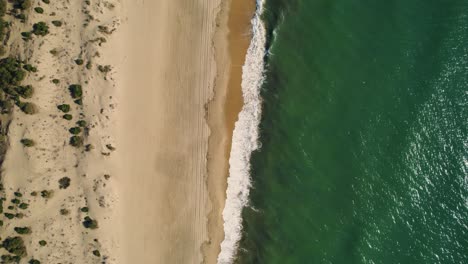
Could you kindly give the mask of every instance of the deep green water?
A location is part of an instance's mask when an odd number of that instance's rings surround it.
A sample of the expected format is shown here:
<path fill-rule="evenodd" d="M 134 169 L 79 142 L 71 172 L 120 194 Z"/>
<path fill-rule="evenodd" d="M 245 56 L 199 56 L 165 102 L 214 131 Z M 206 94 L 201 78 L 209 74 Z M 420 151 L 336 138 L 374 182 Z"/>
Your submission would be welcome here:
<path fill-rule="evenodd" d="M 252 156 L 252 174 L 251 206 L 243 210 L 244 231 L 236 263 L 264 263 L 268 264 L 307 263 L 468 263 L 468 0 L 395 0 L 381 1 L 359 0 L 267 0 L 265 18 L 270 36 L 266 81 L 262 93 L 264 104 L 261 132 L 262 148 Z"/>

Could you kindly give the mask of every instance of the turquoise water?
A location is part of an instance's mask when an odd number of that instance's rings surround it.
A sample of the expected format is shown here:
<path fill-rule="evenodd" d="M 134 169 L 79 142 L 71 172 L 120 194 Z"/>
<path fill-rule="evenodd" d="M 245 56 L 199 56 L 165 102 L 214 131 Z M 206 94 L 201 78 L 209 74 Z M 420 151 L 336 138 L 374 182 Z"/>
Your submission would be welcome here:
<path fill-rule="evenodd" d="M 243 210 L 243 234 L 236 263 L 468 263 L 468 0 L 391 0 L 387 1 L 353 0 L 267 0 L 264 18 L 267 27 L 269 54 L 266 59 L 266 79 L 262 89 L 263 109 L 260 131 L 261 148 L 252 155 L 250 205 Z"/>

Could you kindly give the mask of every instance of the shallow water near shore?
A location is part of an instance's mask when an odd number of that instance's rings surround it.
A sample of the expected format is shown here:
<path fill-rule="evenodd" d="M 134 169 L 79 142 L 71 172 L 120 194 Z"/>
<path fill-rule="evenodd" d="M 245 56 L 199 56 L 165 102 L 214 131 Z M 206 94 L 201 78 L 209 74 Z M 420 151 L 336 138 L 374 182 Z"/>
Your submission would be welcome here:
<path fill-rule="evenodd" d="M 260 149 L 254 152 L 251 161 L 252 186 L 249 197 L 250 205 L 243 210 L 243 232 L 235 263 L 466 263 L 468 243 L 468 187 L 467 183 L 468 163 L 468 88 L 468 2 L 461 0 L 435 1 L 388 1 L 266 0 L 264 19 L 267 31 L 269 53 L 266 59 L 266 78 L 262 88 L 263 108 L 260 130 Z"/>

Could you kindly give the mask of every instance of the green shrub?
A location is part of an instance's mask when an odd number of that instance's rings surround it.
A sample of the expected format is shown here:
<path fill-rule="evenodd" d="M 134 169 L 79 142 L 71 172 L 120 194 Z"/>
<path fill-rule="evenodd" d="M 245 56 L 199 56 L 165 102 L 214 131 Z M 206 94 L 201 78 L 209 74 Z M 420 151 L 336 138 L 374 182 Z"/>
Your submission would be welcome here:
<path fill-rule="evenodd" d="M 28 99 L 26 98 L 31 98 L 34 92 L 34 90 L 32 86 L 30 85 L 26 85 L 28 86 L 19 86 L 15 88 L 15 91 L 22 97 Z"/>
<path fill-rule="evenodd" d="M 85 147 L 85 151 L 88 152 L 94 149 L 94 146 L 91 144 L 87 144 Z"/>
<path fill-rule="evenodd" d="M 6 263 L 4 264 L 13 263 L 19 263 L 21 259 L 21 257 L 19 256 L 6 255 L 2 255 L 1 258 L 2 262 L 0 263 Z"/>
<path fill-rule="evenodd" d="M 42 0 L 42 2 L 44 2 L 46 4 L 50 4 L 50 0 Z"/>
<path fill-rule="evenodd" d="M 49 28 L 45 22 L 38 22 L 33 25 L 33 29 L 32 33 L 39 36 L 44 36 L 48 34 L 49 32 Z"/>
<path fill-rule="evenodd" d="M 84 62 L 83 59 L 76 59 L 75 62 L 77 65 L 83 65 Z"/>
<path fill-rule="evenodd" d="M 69 214 L 69 210 L 65 209 L 61 209 L 60 212 L 61 215 L 68 215 Z"/>
<path fill-rule="evenodd" d="M 24 10 L 29 9 L 31 6 L 31 0 L 14 0 L 14 5 L 13 3 L 14 8 L 16 8 Z"/>
<path fill-rule="evenodd" d="M 34 9 L 36 13 L 43 14 L 44 13 L 44 9 L 40 7 L 35 7 Z"/>
<path fill-rule="evenodd" d="M 61 27 L 63 24 L 63 22 L 58 20 L 54 20 L 53 22 L 52 20 L 52 24 L 57 27 Z"/>
<path fill-rule="evenodd" d="M 82 207 L 80 210 L 80 211 L 85 213 L 89 212 L 89 208 L 87 207 Z"/>
<path fill-rule="evenodd" d="M 51 198 L 53 195 L 53 191 L 51 190 L 44 190 L 42 191 L 41 192 L 41 197 L 45 198 L 46 199 Z"/>
<path fill-rule="evenodd" d="M 39 245 L 42 246 L 48 245 L 46 244 L 48 243 L 44 240 L 40 240 L 42 241 L 39 241 Z"/>
<path fill-rule="evenodd" d="M 84 120 L 80 120 L 75 123 L 80 127 L 86 127 L 87 126 L 87 122 Z"/>
<path fill-rule="evenodd" d="M 19 192 L 14 192 L 14 196 L 19 197 L 21 198 L 22 196 L 23 195 Z"/>
<path fill-rule="evenodd" d="M 27 41 L 32 39 L 32 33 L 30 32 L 22 32 L 21 34 L 23 38 L 23 40 Z"/>
<path fill-rule="evenodd" d="M 13 206 L 8 206 L 7 209 L 9 210 L 13 210 L 16 208 Z"/>
<path fill-rule="evenodd" d="M 81 147 L 83 144 L 83 138 L 79 136 L 72 136 L 70 139 L 69 144 L 75 147 Z"/>
<path fill-rule="evenodd" d="M 74 103 L 81 106 L 83 103 L 82 99 L 81 98 L 79 99 L 74 100 Z"/>
<path fill-rule="evenodd" d="M 79 135 L 77 134 L 81 133 L 82 129 L 79 127 L 73 127 L 69 129 L 69 132 L 74 135 Z"/>
<path fill-rule="evenodd" d="M 19 13 L 21 14 L 18 14 L 14 17 L 18 19 L 23 23 L 25 22 L 27 17 L 26 16 L 24 13 Z"/>
<path fill-rule="evenodd" d="M 26 203 L 22 203 L 20 204 L 19 204 L 18 208 L 19 206 L 19 208 L 24 210 L 28 208 L 30 206 Z"/>
<path fill-rule="evenodd" d="M 71 180 L 69 177 L 64 177 L 60 179 L 59 180 L 59 188 L 62 189 L 66 189 L 70 186 Z"/>
<path fill-rule="evenodd" d="M 33 140 L 26 138 L 22 139 L 20 141 L 23 145 L 23 146 L 27 147 L 31 147 L 35 146 L 35 142 Z"/>
<path fill-rule="evenodd" d="M 95 250 L 92 252 L 94 256 L 100 257 L 101 255 L 99 250 Z"/>
<path fill-rule="evenodd" d="M 19 199 L 15 198 L 10 201 L 14 204 L 20 204 L 21 202 Z"/>
<path fill-rule="evenodd" d="M 60 80 L 58 79 L 54 79 L 53 78 L 52 83 L 57 84 L 61 83 L 60 82 Z"/>
<path fill-rule="evenodd" d="M 64 118 L 62 119 L 68 120 L 72 120 L 73 116 L 72 118 L 72 115 L 68 114 L 66 114 L 62 116 Z"/>
<path fill-rule="evenodd" d="M 33 66 L 30 64 L 25 64 L 23 67 L 23 69 L 27 70 L 25 71 L 33 72 L 37 72 L 37 68 Z"/>
<path fill-rule="evenodd" d="M 82 86 L 78 84 L 74 84 L 69 86 L 69 90 L 72 97 L 72 98 L 77 99 L 81 97 L 82 97 L 83 92 L 82 91 Z"/>
<path fill-rule="evenodd" d="M 23 239 L 20 237 L 7 237 L 2 243 L 2 247 L 10 253 L 18 256 L 23 257 L 27 255 L 26 250 Z"/>
<path fill-rule="evenodd" d="M 37 192 L 35 191 L 31 192 L 30 195 L 34 197 L 37 196 Z"/>
<path fill-rule="evenodd" d="M 31 259 L 28 263 L 29 264 L 41 264 L 41 262 L 40 261 L 35 259 Z"/>
<path fill-rule="evenodd" d="M 4 213 L 5 217 L 9 219 L 12 219 L 16 216 L 14 214 L 8 213 Z"/>
<path fill-rule="evenodd" d="M 15 59 L 11 58 L 5 58 L 0 60 L 0 87 L 5 87 L 11 85 L 18 85 L 25 77 L 26 73 L 21 67 L 21 63 Z"/>
<path fill-rule="evenodd" d="M 29 234 L 31 233 L 31 229 L 28 227 L 15 227 L 14 230 L 16 232 L 19 234 Z"/>
<path fill-rule="evenodd" d="M 104 65 L 106 66 L 100 65 L 99 64 L 98 69 L 99 71 L 103 73 L 107 73 L 111 71 L 111 66 L 109 65 Z"/>
<path fill-rule="evenodd" d="M 92 69 L 92 62 L 90 61 L 88 61 L 86 65 L 86 69 L 88 69 L 88 70 Z"/>
<path fill-rule="evenodd" d="M 87 216 L 84 218 L 83 225 L 85 228 L 93 229 L 97 229 L 98 227 L 98 223 L 97 221 L 90 218 L 90 217 Z"/>
<path fill-rule="evenodd" d="M 26 103 L 20 103 L 19 106 L 22 111 L 26 114 L 27 114 L 31 115 L 37 113 L 37 108 L 34 104 L 29 102 L 24 102 Z"/>
<path fill-rule="evenodd" d="M 7 7 L 7 3 L 6 0 L 0 0 L 0 17 L 3 17 L 5 15 Z"/>
<path fill-rule="evenodd" d="M 16 213 L 15 216 L 16 218 L 20 219 L 24 217 L 24 214 L 22 213 Z"/>
<path fill-rule="evenodd" d="M 66 104 L 60 104 L 62 105 L 58 105 L 57 108 L 61 111 L 65 113 L 68 113 L 71 109 L 70 105 Z"/>

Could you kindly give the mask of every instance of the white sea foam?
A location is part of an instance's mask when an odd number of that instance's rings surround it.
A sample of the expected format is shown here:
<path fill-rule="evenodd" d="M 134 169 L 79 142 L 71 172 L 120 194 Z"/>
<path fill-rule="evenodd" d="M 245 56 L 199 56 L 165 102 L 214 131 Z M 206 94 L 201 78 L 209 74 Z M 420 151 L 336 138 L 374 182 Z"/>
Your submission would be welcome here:
<path fill-rule="evenodd" d="M 230 167 L 229 172 L 226 204 L 223 212 L 224 228 L 225 238 L 221 244 L 221 251 L 218 257 L 218 264 L 229 264 L 233 262 L 241 236 L 242 230 L 242 220 L 241 216 L 243 207 L 248 204 L 249 191 L 251 186 L 250 171 L 250 159 L 252 152 L 259 147 L 258 137 L 261 114 L 261 104 L 260 91 L 264 76 L 264 62 L 266 39 L 266 34 L 264 24 L 260 17 L 263 11 L 263 4 L 264 0 L 257 0 L 257 8 L 256 13 L 252 21 L 252 26 L 253 36 L 247 54 L 245 63 L 243 67 L 242 80 L 242 88 L 244 104 L 234 128 L 232 143 L 232 147 L 229 161 Z"/>

